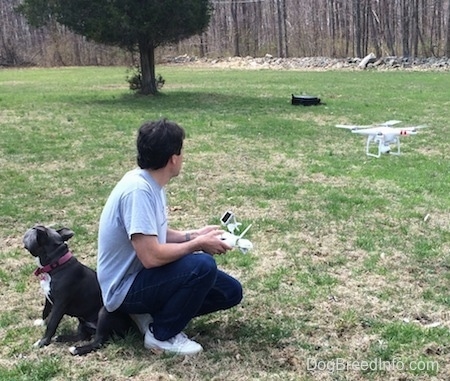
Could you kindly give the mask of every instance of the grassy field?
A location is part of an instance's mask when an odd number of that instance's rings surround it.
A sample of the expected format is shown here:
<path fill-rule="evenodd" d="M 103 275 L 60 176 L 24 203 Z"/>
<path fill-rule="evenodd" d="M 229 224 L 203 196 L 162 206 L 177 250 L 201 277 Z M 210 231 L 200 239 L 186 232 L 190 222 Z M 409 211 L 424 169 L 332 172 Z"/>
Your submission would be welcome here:
<path fill-rule="evenodd" d="M 159 97 L 135 97 L 127 88 L 125 68 L 0 69 L 0 380 L 161 380 L 448 380 L 450 376 L 450 127 L 449 72 L 367 71 L 319 71 L 220 70 L 211 68 L 159 66 L 158 71 L 167 81 Z M 22 247 L 23 232 L 36 223 L 71 227 L 76 233 L 69 246 L 80 261 L 95 268 L 97 223 L 108 193 L 125 171 L 135 166 L 135 135 L 142 121 L 164 117 L 177 121 L 186 129 L 184 172 L 168 185 L 171 226 L 183 229 L 217 223 L 222 212 L 231 209 L 244 224 L 254 223 L 248 235 L 256 247 L 247 256 L 235 251 L 217 258 L 219 266 L 242 280 L 246 295 L 240 307 L 194 320 L 185 330 L 206 348 L 198 357 L 186 358 L 155 354 L 145 350 L 141 339 L 134 333 L 85 357 L 71 357 L 66 344 L 54 343 L 40 350 L 33 347 L 44 329 L 32 325 L 41 314 L 44 299 L 34 273 L 34 260 Z M 397 119 L 407 124 L 428 124 L 417 136 L 402 138 L 402 156 L 385 155 L 378 159 L 365 156 L 365 138 L 333 127 L 336 123 L 369 123 Z M 291 93 L 318 95 L 326 105 L 311 107 L 291 106 Z M 74 329 L 75 320 L 65 317 L 59 332 Z"/>

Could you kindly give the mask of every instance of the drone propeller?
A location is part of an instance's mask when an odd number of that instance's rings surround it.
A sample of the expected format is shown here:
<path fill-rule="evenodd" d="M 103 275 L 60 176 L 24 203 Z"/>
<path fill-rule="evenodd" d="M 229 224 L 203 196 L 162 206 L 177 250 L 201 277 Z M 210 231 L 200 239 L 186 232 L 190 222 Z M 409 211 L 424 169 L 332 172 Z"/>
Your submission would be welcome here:
<path fill-rule="evenodd" d="M 399 123 L 401 123 L 401 121 L 397 120 L 390 120 L 380 124 L 379 126 L 382 126 L 389 127 Z"/>
<path fill-rule="evenodd" d="M 414 135 L 418 133 L 418 130 L 427 127 L 424 125 L 422 126 L 414 126 L 398 128 L 392 128 L 392 134 L 397 135 Z"/>
<path fill-rule="evenodd" d="M 344 129 L 353 130 L 369 128 L 374 127 L 370 125 L 352 125 L 336 124 L 335 127 Z"/>
<path fill-rule="evenodd" d="M 390 120 L 383 123 L 378 124 L 366 125 L 350 125 L 340 124 L 334 125 L 338 128 L 340 128 L 352 130 L 364 129 L 382 127 L 390 127 L 396 124 L 401 123 L 401 121 L 397 120 Z"/>
<path fill-rule="evenodd" d="M 387 125 L 383 123 L 383 124 L 363 125 L 351 125 L 339 124 L 335 125 L 335 127 L 345 129 L 354 131 L 356 130 L 360 130 L 377 128 L 386 127 L 390 127 L 390 125 Z"/>
<path fill-rule="evenodd" d="M 405 130 L 414 131 L 420 129 L 426 128 L 429 126 L 425 125 L 420 125 L 416 126 L 411 126 L 403 127 L 400 129 Z"/>
<path fill-rule="evenodd" d="M 346 130 L 347 129 L 352 130 L 350 131 L 357 134 L 378 136 L 379 137 L 385 135 L 412 135 L 417 134 L 419 129 L 427 127 L 425 126 L 419 126 L 401 127 L 379 126 L 367 128 L 353 128 L 347 126 Z M 344 128 L 343 126 L 339 128 Z M 344 125 L 339 125 L 342 126 Z"/>

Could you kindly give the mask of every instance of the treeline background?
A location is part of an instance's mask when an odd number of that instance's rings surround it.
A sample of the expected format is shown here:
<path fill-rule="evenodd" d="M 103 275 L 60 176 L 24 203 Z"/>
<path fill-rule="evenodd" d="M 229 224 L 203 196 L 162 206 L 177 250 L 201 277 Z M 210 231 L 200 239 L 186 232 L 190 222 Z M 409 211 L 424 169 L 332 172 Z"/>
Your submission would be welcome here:
<path fill-rule="evenodd" d="M 416 57 L 450 57 L 450 0 L 213 0 L 214 9 L 210 25 L 206 32 L 174 45 L 158 48 L 158 58 L 185 54 L 203 57 L 250 56 L 257 57 L 269 54 L 280 57 L 311 57 L 318 56 L 342 58 L 347 57 L 362 57 L 372 52 L 378 57 L 389 56 Z M 13 10 L 21 0 L 0 0 L 0 66 L 17 66 L 32 65 L 43 66 L 132 64 L 133 55 L 120 49 L 93 43 L 80 36 L 73 34 L 66 27 L 56 24 L 37 29 L 30 27 L 25 19 Z"/>

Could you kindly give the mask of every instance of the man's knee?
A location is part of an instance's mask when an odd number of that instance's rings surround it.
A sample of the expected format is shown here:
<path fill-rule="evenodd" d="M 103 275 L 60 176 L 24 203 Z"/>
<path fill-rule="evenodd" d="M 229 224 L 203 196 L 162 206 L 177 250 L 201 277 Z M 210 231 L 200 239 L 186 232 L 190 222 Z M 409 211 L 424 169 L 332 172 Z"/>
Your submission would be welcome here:
<path fill-rule="evenodd" d="M 230 300 L 231 306 L 233 306 L 237 305 L 242 301 L 243 297 L 243 289 L 241 283 L 236 280 L 232 295 L 230 296 Z"/>
<path fill-rule="evenodd" d="M 195 260 L 195 269 L 196 275 L 200 277 L 205 276 L 209 276 L 215 279 L 217 272 L 217 265 L 215 259 L 211 255 L 202 253 L 198 253 L 193 255 L 193 259 Z"/>

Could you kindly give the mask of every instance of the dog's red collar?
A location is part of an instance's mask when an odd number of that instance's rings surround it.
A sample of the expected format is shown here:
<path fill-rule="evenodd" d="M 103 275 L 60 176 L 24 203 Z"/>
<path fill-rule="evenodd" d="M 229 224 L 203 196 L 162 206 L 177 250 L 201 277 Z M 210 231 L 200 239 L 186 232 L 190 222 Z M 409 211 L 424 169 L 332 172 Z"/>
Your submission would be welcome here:
<path fill-rule="evenodd" d="M 69 250 L 67 253 L 58 259 L 58 261 L 42 267 L 36 269 L 34 273 L 34 275 L 38 276 L 44 273 L 48 273 L 54 269 L 62 265 L 71 259 L 73 255 Z"/>

